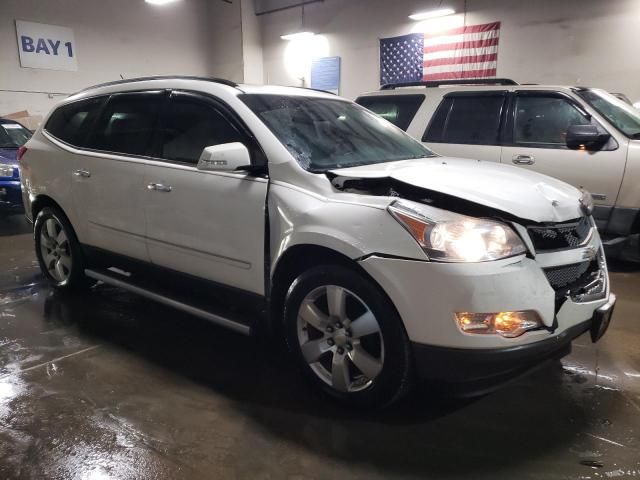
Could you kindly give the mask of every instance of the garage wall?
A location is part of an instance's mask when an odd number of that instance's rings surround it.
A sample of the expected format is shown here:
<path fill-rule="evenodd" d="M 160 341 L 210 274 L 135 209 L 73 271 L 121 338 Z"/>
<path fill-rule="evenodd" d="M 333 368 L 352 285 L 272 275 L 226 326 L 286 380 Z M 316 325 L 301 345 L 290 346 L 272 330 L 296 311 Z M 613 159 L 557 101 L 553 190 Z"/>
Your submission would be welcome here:
<path fill-rule="evenodd" d="M 502 24 L 497 75 L 513 78 L 520 82 L 529 82 L 591 85 L 626 93 L 633 101 L 640 100 L 640 63 L 635 61 L 640 40 L 640 3 L 636 0 L 466 0 L 467 16 L 458 20 L 473 24 L 500 20 Z M 420 26 L 406 18 L 410 13 L 435 8 L 441 2 L 432 0 L 326 0 L 321 3 L 309 4 L 305 10 L 305 28 L 325 36 L 327 54 L 342 56 L 342 77 L 341 94 L 354 99 L 361 92 L 378 88 L 378 58 L 379 38 L 409 33 Z M 262 25 L 266 82 L 298 86 L 303 83 L 290 66 L 286 64 L 288 43 L 278 37 L 301 28 L 300 8 L 262 16 Z M 465 1 L 451 0 L 442 4 L 463 13 Z"/>
<path fill-rule="evenodd" d="M 119 79 L 121 74 L 126 78 L 161 74 L 210 75 L 215 68 L 216 49 L 211 46 L 211 25 L 215 4 L 222 3 L 214 0 L 184 0 L 160 7 L 147 4 L 140 0 L 0 0 L 0 95 L 0 114 L 25 109 L 34 114 L 45 114 L 60 97 L 55 93 L 69 93 L 93 84 Z M 78 72 L 72 72 L 21 68 L 19 63 L 14 19 L 65 26 L 73 29 L 77 46 Z M 53 99 L 45 93 L 14 93 L 5 90 L 37 91 L 54 92 Z M 219 27 L 217 33 L 227 31 Z"/>

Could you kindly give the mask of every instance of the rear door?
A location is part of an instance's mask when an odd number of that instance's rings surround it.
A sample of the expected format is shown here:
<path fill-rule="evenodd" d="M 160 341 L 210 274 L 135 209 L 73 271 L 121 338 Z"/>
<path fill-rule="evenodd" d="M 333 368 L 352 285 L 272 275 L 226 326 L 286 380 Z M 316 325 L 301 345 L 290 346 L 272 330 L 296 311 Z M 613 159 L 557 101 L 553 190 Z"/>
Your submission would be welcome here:
<path fill-rule="evenodd" d="M 490 161 L 499 162 L 501 157 L 500 134 L 502 124 L 506 115 L 507 91 L 474 91 L 472 92 L 456 92 L 445 95 L 432 118 L 422 138 L 422 142 L 430 148 L 441 155 Z"/>
<path fill-rule="evenodd" d="M 113 94 L 109 99 L 85 143 L 87 151 L 79 155 L 75 163 L 72 186 L 75 209 L 86 229 L 84 242 L 92 246 L 148 262 L 145 236 L 146 228 L 143 203 L 145 199 L 146 189 L 144 181 L 145 163 L 152 154 L 154 135 L 161 108 L 168 94 L 162 91 Z"/>
<path fill-rule="evenodd" d="M 256 293 L 264 294 L 264 263 L 265 203 L 267 191 L 267 179 L 242 172 L 219 172 L 198 170 L 196 165 L 204 147 L 234 142 L 244 143 L 249 148 L 255 162 L 264 161 L 256 144 L 233 114 L 213 98 L 185 92 L 173 92 L 163 118 L 160 129 L 157 156 L 163 160 L 148 162 L 144 184 L 154 187 L 145 191 L 144 200 L 147 224 L 148 248 L 151 260 L 154 264 Z"/>
<path fill-rule="evenodd" d="M 519 166 L 560 179 L 577 187 L 586 189 L 593 194 L 595 204 L 606 206 L 615 204 L 624 171 L 626 160 L 626 149 L 621 146 L 612 138 L 604 147 L 597 151 L 573 150 L 566 147 L 566 134 L 569 126 L 594 124 L 604 131 L 603 126 L 590 116 L 573 98 L 560 92 L 546 91 L 518 91 L 513 94 L 509 116 L 505 128 L 504 146 L 502 152 L 502 163 Z"/>

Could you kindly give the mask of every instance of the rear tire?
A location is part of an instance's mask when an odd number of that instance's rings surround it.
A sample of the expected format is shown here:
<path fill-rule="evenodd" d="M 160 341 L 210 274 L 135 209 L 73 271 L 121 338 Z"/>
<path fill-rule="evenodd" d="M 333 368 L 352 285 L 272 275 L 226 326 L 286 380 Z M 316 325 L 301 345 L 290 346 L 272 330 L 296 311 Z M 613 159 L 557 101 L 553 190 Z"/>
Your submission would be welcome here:
<path fill-rule="evenodd" d="M 306 376 L 315 386 L 333 398 L 352 406 L 375 409 L 388 407 L 399 400 L 411 390 L 414 382 L 410 344 L 400 318 L 391 302 L 381 289 L 371 280 L 353 269 L 338 265 L 323 265 L 308 270 L 295 279 L 288 291 L 285 302 L 284 327 L 287 345 Z"/>
<path fill-rule="evenodd" d="M 54 287 L 61 290 L 70 290 L 89 287 L 92 283 L 84 274 L 84 262 L 82 250 L 72 227 L 65 215 L 59 208 L 53 206 L 43 208 L 36 217 L 34 228 L 34 237 L 36 254 L 41 271 L 49 283 Z"/>

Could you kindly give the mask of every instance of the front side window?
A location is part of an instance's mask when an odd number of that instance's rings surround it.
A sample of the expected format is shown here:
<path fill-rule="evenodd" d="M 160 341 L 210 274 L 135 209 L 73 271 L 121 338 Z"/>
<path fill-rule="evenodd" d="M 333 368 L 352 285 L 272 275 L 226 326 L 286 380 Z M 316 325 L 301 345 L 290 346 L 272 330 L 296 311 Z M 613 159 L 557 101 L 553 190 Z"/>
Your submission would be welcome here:
<path fill-rule="evenodd" d="M 18 123 L 9 122 L 5 123 L 0 123 L 0 148 L 17 148 L 25 144 L 31 137 L 31 132 Z"/>
<path fill-rule="evenodd" d="M 217 109 L 210 104 L 197 99 L 188 94 L 179 94 L 172 97 L 163 119 L 160 131 L 160 157 L 165 159 L 196 164 L 204 148 L 210 146 L 243 141 L 242 136 L 230 121 Z"/>
<path fill-rule="evenodd" d="M 356 100 L 357 103 L 372 111 L 391 123 L 406 131 L 424 100 L 425 95 L 386 95 L 382 96 L 371 96 L 361 97 Z"/>
<path fill-rule="evenodd" d="M 296 159 L 303 168 L 315 172 L 322 172 L 332 169 L 435 156 L 435 154 L 395 126 L 354 103 L 342 100 L 312 97 L 252 94 L 246 94 L 239 97 L 254 112 Z"/>
<path fill-rule="evenodd" d="M 105 100 L 105 97 L 99 97 L 79 101 L 64 105 L 58 108 L 50 117 L 44 129 L 57 138 L 71 145 L 82 147 L 86 145 L 86 139 L 90 128 L 94 120 Z"/>
<path fill-rule="evenodd" d="M 574 106 L 570 102 L 563 98 L 551 96 L 517 96 L 515 107 L 514 132 L 514 143 L 524 145 L 536 144 L 541 146 L 560 147 L 566 146 L 566 134 L 571 125 L 588 125 L 592 123 Z"/>
<path fill-rule="evenodd" d="M 164 92 L 145 92 L 143 93 L 129 93 L 113 95 L 106 106 L 96 126 L 95 131 L 90 141 L 90 147 L 95 149 L 109 152 L 148 156 L 152 155 L 152 142 L 159 115 L 160 110 L 166 98 Z"/>
<path fill-rule="evenodd" d="M 607 119 L 614 127 L 630 138 L 635 139 L 640 139 L 640 111 L 622 100 L 602 90 L 590 89 L 584 89 L 577 92 L 578 95 L 590 105 L 601 115 Z"/>
<path fill-rule="evenodd" d="M 484 95 L 469 95 L 451 96 L 444 98 L 424 135 L 423 141 L 459 144 L 486 145 L 498 145 L 500 124 L 505 98 L 503 94 L 493 95 L 482 94 Z"/>

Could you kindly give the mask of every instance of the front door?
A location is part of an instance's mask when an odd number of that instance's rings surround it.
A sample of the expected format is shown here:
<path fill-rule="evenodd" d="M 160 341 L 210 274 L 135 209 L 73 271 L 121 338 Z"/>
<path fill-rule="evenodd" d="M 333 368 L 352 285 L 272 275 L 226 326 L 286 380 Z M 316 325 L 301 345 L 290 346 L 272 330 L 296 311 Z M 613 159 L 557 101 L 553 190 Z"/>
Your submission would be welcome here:
<path fill-rule="evenodd" d="M 553 92 L 531 91 L 520 91 L 515 94 L 513 101 L 513 113 L 506 137 L 513 137 L 502 149 L 502 163 L 515 165 L 554 177 L 590 192 L 598 205 L 610 206 L 615 204 L 625 167 L 626 159 L 626 145 L 620 145 L 612 139 L 602 149 L 595 151 L 568 149 L 566 145 L 566 134 L 569 126 L 595 124 L 600 128 L 604 129 L 570 98 L 562 94 Z"/>
<path fill-rule="evenodd" d="M 223 172 L 199 171 L 196 166 L 202 150 L 208 146 L 234 142 L 249 144 L 250 140 L 239 125 L 224 108 L 212 99 L 192 93 L 173 92 L 161 122 L 159 144 L 157 154 L 162 160 L 149 162 L 145 174 L 145 183 L 148 187 L 145 194 L 148 252 L 154 264 L 256 293 L 264 294 L 264 263 L 265 205 L 267 190 L 267 179 L 242 172 Z"/>

